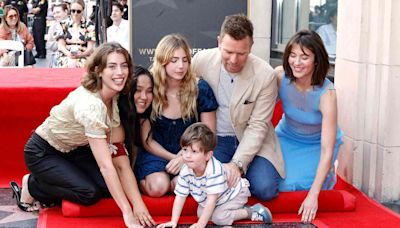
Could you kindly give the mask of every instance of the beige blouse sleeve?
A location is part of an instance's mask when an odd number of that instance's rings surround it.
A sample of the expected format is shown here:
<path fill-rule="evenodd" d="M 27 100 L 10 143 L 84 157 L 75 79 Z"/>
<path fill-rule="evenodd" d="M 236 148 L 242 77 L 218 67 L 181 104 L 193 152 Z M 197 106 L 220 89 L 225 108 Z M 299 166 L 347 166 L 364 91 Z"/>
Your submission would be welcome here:
<path fill-rule="evenodd" d="M 106 106 L 102 103 L 100 99 L 96 99 L 94 96 L 87 99 L 83 99 L 77 103 L 74 109 L 74 114 L 77 121 L 84 127 L 85 135 L 91 138 L 107 138 L 106 133 L 108 132 L 109 128 L 106 123 L 107 118 L 106 113 Z"/>

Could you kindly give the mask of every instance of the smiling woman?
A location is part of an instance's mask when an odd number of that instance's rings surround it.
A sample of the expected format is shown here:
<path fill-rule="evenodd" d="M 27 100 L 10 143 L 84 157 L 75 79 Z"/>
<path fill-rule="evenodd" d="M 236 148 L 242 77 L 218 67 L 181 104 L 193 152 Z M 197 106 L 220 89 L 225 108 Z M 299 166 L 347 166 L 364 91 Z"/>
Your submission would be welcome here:
<path fill-rule="evenodd" d="M 22 42 L 26 51 L 31 51 L 34 46 L 34 40 L 27 27 L 24 23 L 20 21 L 19 12 L 14 6 L 8 5 L 4 9 L 4 14 L 2 22 L 0 26 L 0 40 L 13 40 Z M 11 51 L 4 49 L 0 51 L 0 66 L 13 66 L 17 65 L 15 61 L 16 53 L 15 51 Z"/>
<path fill-rule="evenodd" d="M 315 219 L 318 208 L 318 196 L 321 190 L 332 189 L 337 180 L 333 164 L 337 157 L 342 140 L 343 133 L 337 125 L 337 105 L 335 87 L 326 77 L 329 67 L 328 54 L 320 37 L 317 33 L 309 30 L 301 30 L 290 39 L 285 49 L 283 57 L 283 67 L 277 67 L 276 72 L 278 77 L 279 97 L 282 101 L 284 115 L 275 129 L 280 143 L 285 163 L 286 178 L 279 185 L 280 191 L 290 191 L 309 190 L 299 210 L 302 215 L 302 222 L 310 222 Z"/>
<path fill-rule="evenodd" d="M 85 19 L 84 14 L 85 4 L 83 0 L 72 0 L 70 6 L 71 18 L 66 21 L 61 23 L 63 30 L 63 34 L 59 37 L 58 41 L 58 45 L 57 66 L 67 68 L 79 67 L 83 67 L 87 58 L 93 51 L 94 45 L 96 40 L 95 35 L 95 28 L 94 24 L 90 21 Z"/>
<path fill-rule="evenodd" d="M 48 118 L 35 130 L 25 147 L 25 162 L 31 173 L 24 176 L 22 180 L 22 189 L 14 182 L 9 183 L 16 196 L 19 208 L 25 211 L 34 211 L 39 209 L 32 204 L 36 200 L 45 205 L 60 204 L 63 199 L 85 205 L 95 204 L 100 198 L 112 196 L 121 209 L 126 227 L 133 227 L 138 225 L 137 215 L 151 219 L 142 200 L 132 171 L 129 165 L 126 149 L 122 143 L 124 139 L 117 102 L 118 94 L 128 92 L 133 68 L 132 60 L 129 54 L 121 45 L 112 42 L 99 46 L 89 59 L 87 64 L 86 73 L 83 77 L 81 86 L 70 93 L 60 104 L 53 107 Z M 134 211 L 130 204 L 135 205 Z"/>

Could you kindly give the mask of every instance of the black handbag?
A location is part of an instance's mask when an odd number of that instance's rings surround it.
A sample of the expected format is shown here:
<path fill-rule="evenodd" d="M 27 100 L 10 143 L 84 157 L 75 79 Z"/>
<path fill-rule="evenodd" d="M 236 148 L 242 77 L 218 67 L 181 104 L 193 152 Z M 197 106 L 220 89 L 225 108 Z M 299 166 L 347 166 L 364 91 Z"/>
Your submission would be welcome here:
<path fill-rule="evenodd" d="M 24 55 L 24 66 L 32 65 L 36 64 L 36 61 L 33 54 L 31 50 L 26 50 L 25 48 Z"/>

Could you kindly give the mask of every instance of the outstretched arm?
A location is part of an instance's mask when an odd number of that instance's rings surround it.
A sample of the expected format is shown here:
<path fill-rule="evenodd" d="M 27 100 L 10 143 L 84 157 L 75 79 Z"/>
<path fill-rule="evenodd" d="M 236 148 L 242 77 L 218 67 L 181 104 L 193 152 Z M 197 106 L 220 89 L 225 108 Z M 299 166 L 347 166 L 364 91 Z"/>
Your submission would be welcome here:
<path fill-rule="evenodd" d="M 207 197 L 205 206 L 203 212 L 200 217 L 197 223 L 193 224 L 190 228 L 203 228 L 206 226 L 212 215 L 216 206 L 216 203 L 218 198 L 218 194 L 207 194 Z"/>
<path fill-rule="evenodd" d="M 318 207 L 318 198 L 320 191 L 330 169 L 332 162 L 333 153 L 336 141 L 337 123 L 337 103 L 335 90 L 328 90 L 325 94 L 321 96 L 320 104 L 320 108 L 322 115 L 322 122 L 321 145 L 321 154 L 315 178 L 311 187 L 309 191 L 298 212 L 300 215 L 302 212 L 302 222 L 311 222 L 315 218 Z"/>
<path fill-rule="evenodd" d="M 139 221 L 142 226 L 152 226 L 156 225 L 156 224 L 149 212 L 141 197 L 141 193 L 140 193 L 138 188 L 137 181 L 131 168 L 129 158 L 126 156 L 119 156 L 114 158 L 113 157 L 113 162 L 118 174 L 123 189 L 127 197 L 133 206 L 133 211 L 135 218 Z"/>
<path fill-rule="evenodd" d="M 122 187 L 116 171 L 112 162 L 111 156 L 106 139 L 92 138 L 88 138 L 89 144 L 91 148 L 92 152 L 99 167 L 106 184 L 113 198 L 122 212 L 125 224 L 128 227 L 137 227 L 138 225 L 136 220 L 133 215 L 132 209 L 126 197 Z"/>
<path fill-rule="evenodd" d="M 157 228 L 161 228 L 168 227 L 176 228 L 179 220 L 180 215 L 182 211 L 184 204 L 186 200 L 186 197 L 178 196 L 176 196 L 174 201 L 172 215 L 171 221 L 164 223 L 158 225 Z"/>

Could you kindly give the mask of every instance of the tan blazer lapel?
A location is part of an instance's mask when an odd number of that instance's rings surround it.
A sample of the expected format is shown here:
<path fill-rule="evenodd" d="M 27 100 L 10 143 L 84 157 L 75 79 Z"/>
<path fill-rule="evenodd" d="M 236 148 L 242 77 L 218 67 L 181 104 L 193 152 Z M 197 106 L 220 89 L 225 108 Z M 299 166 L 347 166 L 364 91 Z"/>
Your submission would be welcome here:
<path fill-rule="evenodd" d="M 214 92 L 214 94 L 217 94 L 218 90 L 219 81 L 221 68 L 221 63 L 219 58 L 219 61 L 216 61 L 210 62 L 209 75 L 207 75 L 207 81 L 208 83 L 211 87 Z"/>

